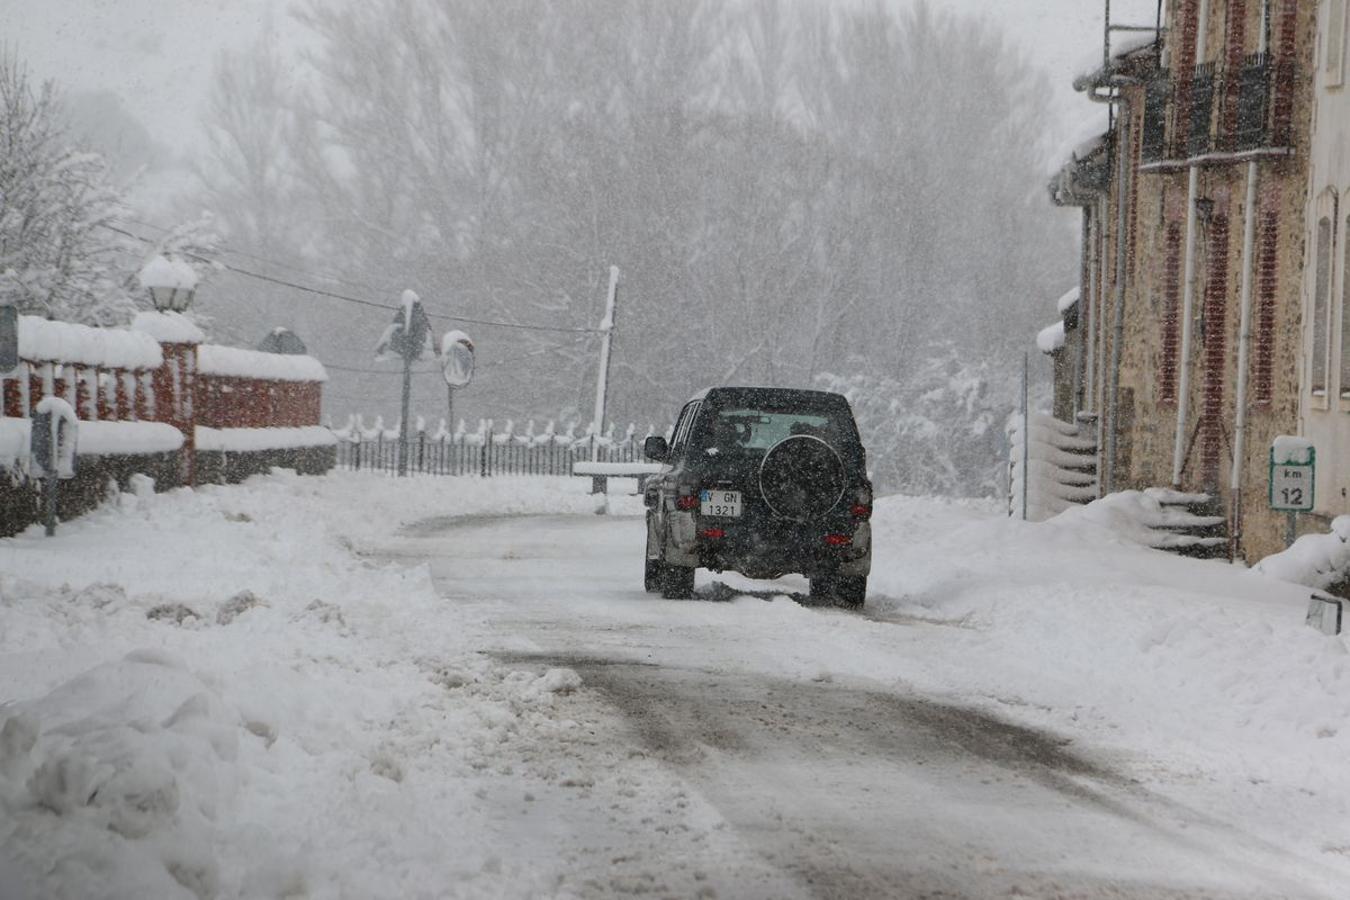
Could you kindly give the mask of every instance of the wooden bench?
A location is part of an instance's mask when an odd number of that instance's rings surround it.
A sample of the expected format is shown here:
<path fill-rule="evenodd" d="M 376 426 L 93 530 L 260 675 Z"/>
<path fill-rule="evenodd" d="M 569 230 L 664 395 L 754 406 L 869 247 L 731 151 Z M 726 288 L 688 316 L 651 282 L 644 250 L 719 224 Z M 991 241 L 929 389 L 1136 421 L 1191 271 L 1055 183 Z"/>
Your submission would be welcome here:
<path fill-rule="evenodd" d="M 609 477 L 636 478 L 639 494 L 645 489 L 647 479 L 663 470 L 663 464 L 654 462 L 634 462 L 630 463 L 577 461 L 573 463 L 572 472 L 573 476 L 589 476 L 592 480 L 592 494 L 600 494 L 607 493 L 607 484 Z"/>

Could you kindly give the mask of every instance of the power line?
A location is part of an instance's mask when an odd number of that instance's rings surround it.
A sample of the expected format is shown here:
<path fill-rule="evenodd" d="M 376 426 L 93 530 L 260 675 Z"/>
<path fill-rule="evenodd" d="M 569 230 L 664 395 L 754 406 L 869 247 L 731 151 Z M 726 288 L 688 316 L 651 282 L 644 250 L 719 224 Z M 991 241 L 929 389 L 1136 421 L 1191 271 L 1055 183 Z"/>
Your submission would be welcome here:
<path fill-rule="evenodd" d="M 311 294 L 363 306 L 398 312 L 402 307 L 364 299 L 304 285 L 256 272 L 228 263 L 186 251 L 179 251 L 182 255 L 208 264 L 215 265 L 239 275 Z M 428 312 L 427 317 L 462 323 L 521 330 L 558 333 L 597 334 L 601 333 L 600 329 L 536 325 L 496 321 Z M 98 223 L 104 228 L 152 246 L 158 242 L 110 224 Z"/>
<path fill-rule="evenodd" d="M 270 258 L 238 249 L 221 243 L 212 243 L 213 249 L 226 253 L 250 259 L 315 279 L 377 292 L 393 290 L 362 282 L 311 271 Z M 121 216 L 122 221 L 169 235 L 173 233 L 173 229 L 127 216 Z"/>

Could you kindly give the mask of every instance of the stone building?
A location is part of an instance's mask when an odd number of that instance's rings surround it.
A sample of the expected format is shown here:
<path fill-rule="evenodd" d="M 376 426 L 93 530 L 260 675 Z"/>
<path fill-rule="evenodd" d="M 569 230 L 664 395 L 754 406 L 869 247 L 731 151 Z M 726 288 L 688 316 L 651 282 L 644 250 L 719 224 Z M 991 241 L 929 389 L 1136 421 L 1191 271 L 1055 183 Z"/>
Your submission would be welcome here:
<path fill-rule="evenodd" d="M 1210 496 L 1210 512 L 1226 517 L 1231 553 L 1254 560 L 1284 547 L 1285 516 L 1267 508 L 1268 453 L 1275 435 L 1299 433 L 1304 258 L 1318 3 L 1305 0 L 1170 0 L 1160 4 L 1157 23 L 1125 29 L 1109 21 L 1102 66 L 1074 83 L 1088 100 L 1107 104 L 1111 115 L 1108 133 L 1077 151 L 1050 185 L 1055 202 L 1082 209 L 1082 273 L 1073 339 L 1076 371 L 1058 374 L 1057 394 L 1071 395 L 1074 416 L 1099 428 L 1100 491 L 1167 487 Z"/>
<path fill-rule="evenodd" d="M 1317 4 L 1317 50 L 1310 152 L 1310 178 L 1306 210 L 1305 273 L 1302 298 L 1304 355 L 1299 399 L 1302 435 L 1311 439 L 1317 452 L 1316 511 L 1325 517 L 1350 513 L 1350 348 L 1350 87 L 1347 83 L 1347 0 L 1325 0 Z"/>

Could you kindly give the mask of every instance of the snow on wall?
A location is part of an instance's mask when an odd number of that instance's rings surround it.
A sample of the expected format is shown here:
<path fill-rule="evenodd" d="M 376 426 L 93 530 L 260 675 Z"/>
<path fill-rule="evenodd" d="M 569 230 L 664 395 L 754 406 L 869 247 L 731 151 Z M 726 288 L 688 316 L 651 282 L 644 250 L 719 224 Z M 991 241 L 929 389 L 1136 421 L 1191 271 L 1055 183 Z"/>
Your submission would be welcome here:
<path fill-rule="evenodd" d="M 289 428 L 228 428 L 220 429 L 197 426 L 195 432 L 196 450 L 204 452 L 252 452 L 268 450 L 307 448 L 336 445 L 338 438 L 330 429 L 320 426 Z"/>
<path fill-rule="evenodd" d="M 127 422 L 79 421 L 78 426 L 77 456 L 142 455 L 176 451 L 183 445 L 183 434 L 168 424 L 153 422 Z M 0 466 L 11 467 L 28 460 L 31 438 L 31 420 L 11 417 L 0 417 Z"/>
<path fill-rule="evenodd" d="M 131 326 L 133 331 L 140 332 L 149 336 L 159 343 L 181 343 L 200 344 L 205 338 L 203 332 L 185 316 L 176 312 L 141 312 L 136 315 Z"/>
<path fill-rule="evenodd" d="M 278 354 L 207 344 L 198 347 L 198 373 L 202 375 L 281 381 L 327 382 L 326 370 L 318 360 L 305 355 Z"/>
<path fill-rule="evenodd" d="M 152 336 L 133 330 L 98 328 L 72 323 L 53 321 L 33 316 L 19 316 L 18 328 L 20 358 L 32 362 L 52 362 L 115 369 L 151 369 L 161 366 L 163 359 L 160 345 Z"/>

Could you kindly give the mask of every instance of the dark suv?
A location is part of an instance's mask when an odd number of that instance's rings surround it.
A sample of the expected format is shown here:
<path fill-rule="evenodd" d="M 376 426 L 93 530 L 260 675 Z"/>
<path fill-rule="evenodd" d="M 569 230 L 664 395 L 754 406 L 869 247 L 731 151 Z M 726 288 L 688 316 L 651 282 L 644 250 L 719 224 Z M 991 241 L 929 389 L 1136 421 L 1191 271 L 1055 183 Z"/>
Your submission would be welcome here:
<path fill-rule="evenodd" d="M 647 530 L 645 587 L 668 598 L 684 598 L 692 595 L 695 569 L 730 570 L 761 580 L 796 572 L 809 577 L 811 598 L 856 607 L 863 605 L 871 562 L 872 487 L 866 473 L 865 456 L 848 401 L 836 393 L 776 388 L 724 387 L 707 389 L 687 403 L 677 418 L 669 445 L 663 437 L 648 437 L 644 449 L 647 458 L 665 463 L 663 471 L 646 482 Z"/>

